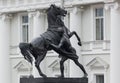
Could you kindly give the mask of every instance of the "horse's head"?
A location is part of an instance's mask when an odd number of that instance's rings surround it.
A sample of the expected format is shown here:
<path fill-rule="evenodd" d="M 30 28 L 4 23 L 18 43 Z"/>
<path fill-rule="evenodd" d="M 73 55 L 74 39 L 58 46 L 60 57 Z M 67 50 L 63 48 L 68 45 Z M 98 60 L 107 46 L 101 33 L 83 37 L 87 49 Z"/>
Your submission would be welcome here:
<path fill-rule="evenodd" d="M 50 9 L 49 7 L 47 11 L 48 13 L 49 14 L 52 15 L 50 14 L 57 16 L 66 16 L 67 12 L 67 11 L 53 4 L 50 6 Z"/>

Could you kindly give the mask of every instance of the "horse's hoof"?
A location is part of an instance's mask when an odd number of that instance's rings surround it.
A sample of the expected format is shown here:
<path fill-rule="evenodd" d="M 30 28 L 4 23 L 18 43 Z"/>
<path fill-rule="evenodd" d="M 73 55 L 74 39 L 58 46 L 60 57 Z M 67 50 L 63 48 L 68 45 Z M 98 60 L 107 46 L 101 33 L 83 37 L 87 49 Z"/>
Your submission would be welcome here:
<path fill-rule="evenodd" d="M 42 76 L 43 78 L 47 78 L 47 76 L 43 74 Z"/>
<path fill-rule="evenodd" d="M 28 77 L 30 78 L 34 78 L 34 76 L 32 74 Z"/>
<path fill-rule="evenodd" d="M 58 76 L 58 78 L 64 78 L 64 76 Z"/>
<path fill-rule="evenodd" d="M 84 75 L 83 77 L 87 78 L 88 74 L 87 73 L 85 74 Z"/>

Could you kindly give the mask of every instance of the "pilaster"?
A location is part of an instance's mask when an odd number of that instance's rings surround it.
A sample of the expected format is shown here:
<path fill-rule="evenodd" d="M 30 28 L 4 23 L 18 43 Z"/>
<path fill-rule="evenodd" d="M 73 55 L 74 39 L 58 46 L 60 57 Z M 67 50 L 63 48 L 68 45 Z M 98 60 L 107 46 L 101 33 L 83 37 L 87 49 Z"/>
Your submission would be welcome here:
<path fill-rule="evenodd" d="M 110 69 L 110 83 L 117 83 L 119 80 L 120 66 L 117 64 L 120 63 L 120 59 L 119 61 L 120 55 L 119 57 L 120 53 L 120 41 L 119 37 L 120 33 L 119 30 L 120 32 L 120 22 L 119 24 L 120 20 L 120 3 L 116 2 L 113 3 L 111 3 L 107 4 L 107 5 L 106 9 L 110 9 L 111 13 L 110 11 L 111 15 L 110 13 L 111 17 L 109 18 L 111 18 L 110 22 L 111 26 L 111 44 L 110 59 L 111 59 L 110 66 L 111 64 Z"/>
<path fill-rule="evenodd" d="M 31 9 L 27 10 L 28 14 L 29 24 L 29 32 L 32 34 L 29 34 L 30 36 L 29 40 L 30 38 L 29 42 L 30 41 L 33 39 L 33 34 L 34 24 L 33 26 L 34 22 L 33 24 L 34 20 L 34 18 L 33 20 L 35 13 L 36 10 L 34 9 Z"/>
<path fill-rule="evenodd" d="M 1 66 L 0 70 L 0 74 L 1 82 L 4 83 L 11 83 L 11 79 L 10 81 L 11 78 L 10 77 L 10 61 L 9 56 L 10 58 L 9 53 L 10 39 L 10 20 L 11 16 L 8 15 L 10 14 L 0 14 L 0 66 Z"/>
<path fill-rule="evenodd" d="M 34 27 L 33 32 L 34 30 L 33 34 L 34 36 L 33 37 L 41 36 L 39 35 L 41 34 L 44 32 L 45 26 L 45 17 L 43 12 L 41 11 L 35 11 L 33 19 L 33 25 Z"/>
<path fill-rule="evenodd" d="M 41 35 L 39 34 L 42 34 L 44 32 L 45 28 L 45 15 L 44 11 L 41 10 L 41 11 L 36 10 L 32 9 L 33 10 L 28 10 L 28 14 L 29 20 L 30 25 L 33 27 L 33 38 L 35 38 L 39 36 Z"/>

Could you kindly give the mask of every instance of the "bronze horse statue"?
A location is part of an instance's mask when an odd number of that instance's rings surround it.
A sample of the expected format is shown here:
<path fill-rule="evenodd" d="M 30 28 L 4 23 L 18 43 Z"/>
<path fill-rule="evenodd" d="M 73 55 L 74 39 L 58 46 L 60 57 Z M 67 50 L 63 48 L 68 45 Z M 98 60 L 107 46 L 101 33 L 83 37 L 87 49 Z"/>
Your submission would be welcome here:
<path fill-rule="evenodd" d="M 87 74 L 84 68 L 78 61 L 78 55 L 77 57 L 75 49 L 71 46 L 69 39 L 72 35 L 75 35 L 76 36 L 78 40 L 78 44 L 81 45 L 81 43 L 80 39 L 76 33 L 75 31 L 71 32 L 65 27 L 64 23 L 61 19 L 61 16 L 65 16 L 67 13 L 67 11 L 61 8 L 56 6 L 57 5 L 51 5 L 47 10 L 48 27 L 47 31 L 40 35 L 41 36 L 34 39 L 29 43 L 20 43 L 19 46 L 21 52 L 25 59 L 32 64 L 33 59 L 32 56 L 35 58 L 35 65 L 40 75 L 41 76 L 45 78 L 46 77 L 48 77 L 44 74 L 43 74 L 41 70 L 39 65 L 46 55 L 47 51 L 52 50 L 56 51 L 62 58 L 61 59 L 60 63 L 61 77 L 64 77 L 64 65 L 63 65 L 64 63 L 68 58 L 73 60 L 75 63 L 75 64 L 79 66 L 82 70 L 84 74 L 84 78 L 85 76 L 86 78 Z M 68 47 L 63 46 L 66 44 Z"/>

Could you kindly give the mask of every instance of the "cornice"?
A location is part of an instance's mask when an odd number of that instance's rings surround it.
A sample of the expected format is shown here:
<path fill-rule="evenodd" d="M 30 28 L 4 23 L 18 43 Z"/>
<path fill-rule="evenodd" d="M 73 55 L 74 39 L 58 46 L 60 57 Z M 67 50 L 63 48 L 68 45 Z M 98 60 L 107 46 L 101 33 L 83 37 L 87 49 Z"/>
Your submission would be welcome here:
<path fill-rule="evenodd" d="M 0 13 L 13 13 L 22 11 L 35 10 L 39 10 L 46 9 L 51 5 L 49 4 L 53 4 L 53 3 L 54 2 L 50 2 L 48 3 L 35 3 L 23 5 L 25 4 L 22 5 L 19 5 L 6 7 L 0 7 Z M 59 6 L 60 6 L 60 2 L 56 1 L 55 3 L 54 1 L 55 4 Z"/>
<path fill-rule="evenodd" d="M 26 11 L 30 9 L 34 9 L 32 10 L 36 9 L 35 10 L 41 9 L 39 10 L 43 9 L 47 9 L 50 5 L 50 4 L 54 4 L 53 3 L 57 5 L 58 6 L 62 5 L 61 4 L 61 1 L 55 1 L 53 2 L 40 2 L 36 3 L 38 2 L 34 3 L 30 3 L 28 4 L 18 5 L 16 4 L 15 6 L 1 7 L 0 8 L 0 12 L 5 13 L 13 13 L 22 11 Z M 66 8 L 68 8 L 80 5 L 85 5 L 99 3 L 104 3 L 104 0 L 94 1 L 94 0 L 90 2 L 86 0 L 85 1 L 77 0 L 74 0 L 70 1 L 65 1 L 64 6 Z"/>

